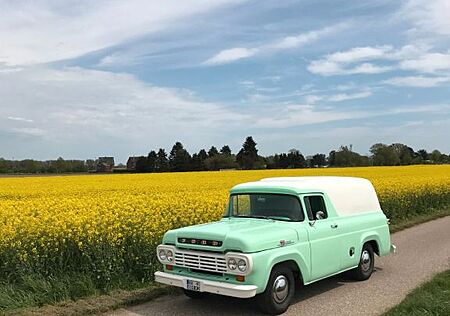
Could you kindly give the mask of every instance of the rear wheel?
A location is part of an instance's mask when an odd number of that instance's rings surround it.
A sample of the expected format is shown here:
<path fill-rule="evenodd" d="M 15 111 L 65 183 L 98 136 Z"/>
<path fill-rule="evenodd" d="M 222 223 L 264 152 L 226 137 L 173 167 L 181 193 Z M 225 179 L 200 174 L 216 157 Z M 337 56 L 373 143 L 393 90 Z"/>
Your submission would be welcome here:
<path fill-rule="evenodd" d="M 200 292 L 189 290 L 184 289 L 184 294 L 188 297 L 192 299 L 200 299 L 205 297 L 210 293 L 204 292 Z"/>
<path fill-rule="evenodd" d="M 352 269 L 353 278 L 360 281 L 366 280 L 370 277 L 374 270 L 374 253 L 372 245 L 370 243 L 366 243 L 363 247 L 361 254 L 359 263 L 358 267 L 353 270 Z"/>
<path fill-rule="evenodd" d="M 274 315 L 278 315 L 284 313 L 288 308 L 295 292 L 295 285 L 294 276 L 292 270 L 286 266 L 281 265 L 275 267 L 272 271 L 267 285 L 265 291 L 256 297 L 260 310 L 267 314 Z"/>

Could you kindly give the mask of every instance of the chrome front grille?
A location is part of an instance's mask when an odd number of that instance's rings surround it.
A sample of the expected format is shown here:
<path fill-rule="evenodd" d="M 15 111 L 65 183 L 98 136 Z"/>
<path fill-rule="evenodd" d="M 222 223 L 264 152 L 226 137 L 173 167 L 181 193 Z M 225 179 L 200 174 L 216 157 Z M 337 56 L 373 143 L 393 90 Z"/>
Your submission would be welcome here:
<path fill-rule="evenodd" d="M 210 253 L 195 251 L 187 251 L 179 249 L 176 249 L 174 256 L 174 265 L 188 268 L 195 269 L 212 272 L 223 273 L 227 273 L 227 267 L 226 263 L 225 256 L 218 254 Z"/>

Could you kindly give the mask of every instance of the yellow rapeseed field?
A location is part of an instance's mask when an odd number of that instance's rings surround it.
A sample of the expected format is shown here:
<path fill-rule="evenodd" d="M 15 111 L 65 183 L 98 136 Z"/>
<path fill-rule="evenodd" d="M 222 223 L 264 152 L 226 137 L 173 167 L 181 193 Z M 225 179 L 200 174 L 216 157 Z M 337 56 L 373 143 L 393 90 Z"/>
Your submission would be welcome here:
<path fill-rule="evenodd" d="M 408 166 L 404 167 L 388 167 L 239 171 L 148 174 L 94 175 L 14 178 L 0 178 L 0 279 L 11 279 L 19 274 L 36 273 L 43 276 L 74 272 L 89 273 L 100 287 L 106 287 L 115 277 L 126 275 L 142 281 L 150 280 L 153 272 L 157 266 L 154 256 L 155 245 L 159 243 L 164 232 L 171 228 L 220 219 L 226 204 L 229 190 L 234 184 L 274 176 L 331 175 L 359 176 L 372 181 L 379 195 L 384 210 L 393 221 L 450 206 L 450 166 Z"/>

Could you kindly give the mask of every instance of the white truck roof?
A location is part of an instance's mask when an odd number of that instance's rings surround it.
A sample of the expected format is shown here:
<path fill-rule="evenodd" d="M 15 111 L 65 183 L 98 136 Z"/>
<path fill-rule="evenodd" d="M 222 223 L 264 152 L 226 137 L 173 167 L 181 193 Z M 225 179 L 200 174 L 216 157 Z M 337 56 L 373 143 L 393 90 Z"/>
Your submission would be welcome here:
<path fill-rule="evenodd" d="M 373 186 L 369 180 L 361 178 L 351 177 L 317 176 L 310 176 L 306 177 L 284 177 L 266 178 L 252 184 L 260 183 L 258 185 L 270 184 L 272 186 L 281 186 L 294 188 L 300 190 L 316 190 L 327 193 L 338 215 L 342 216 L 366 212 L 381 211 L 381 207 L 377 196 Z"/>

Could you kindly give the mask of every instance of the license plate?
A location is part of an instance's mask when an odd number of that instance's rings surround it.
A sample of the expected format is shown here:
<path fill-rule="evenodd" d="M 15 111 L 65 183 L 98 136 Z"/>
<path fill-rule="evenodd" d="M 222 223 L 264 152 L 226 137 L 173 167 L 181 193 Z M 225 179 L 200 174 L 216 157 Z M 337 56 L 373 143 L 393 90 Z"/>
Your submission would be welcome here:
<path fill-rule="evenodd" d="M 187 290 L 196 291 L 200 291 L 200 282 L 198 281 L 191 280 L 187 279 L 186 282 L 186 288 Z"/>

